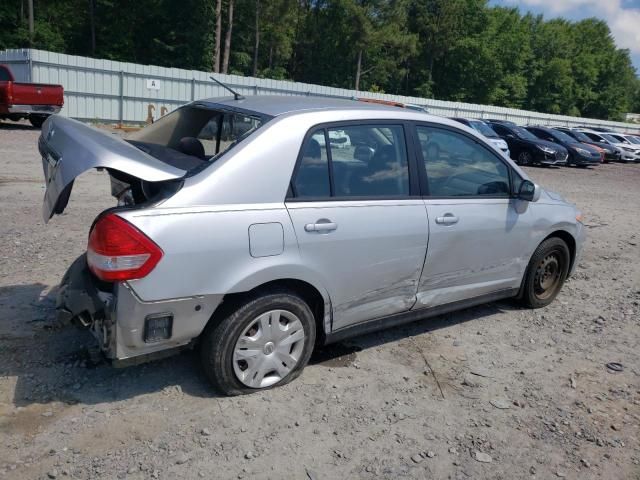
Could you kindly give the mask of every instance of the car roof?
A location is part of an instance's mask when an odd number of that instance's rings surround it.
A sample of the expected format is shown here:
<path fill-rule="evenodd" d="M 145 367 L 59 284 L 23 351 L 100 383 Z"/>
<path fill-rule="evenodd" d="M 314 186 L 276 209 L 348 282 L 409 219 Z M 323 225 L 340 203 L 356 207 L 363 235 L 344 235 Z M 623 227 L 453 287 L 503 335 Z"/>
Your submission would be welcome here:
<path fill-rule="evenodd" d="M 232 97 L 211 98 L 195 101 L 196 104 L 200 103 L 223 106 L 234 109 L 254 112 L 273 117 L 300 112 L 305 112 L 317 110 L 352 110 L 398 112 L 407 111 L 402 108 L 380 103 L 365 102 L 351 99 L 342 98 L 300 96 L 278 96 L 260 95 L 258 96 L 249 96 L 236 100 Z"/>
<path fill-rule="evenodd" d="M 475 122 L 479 122 L 487 124 L 487 120 L 478 118 L 457 117 L 449 117 L 452 118 L 454 120 L 458 121 Z"/>

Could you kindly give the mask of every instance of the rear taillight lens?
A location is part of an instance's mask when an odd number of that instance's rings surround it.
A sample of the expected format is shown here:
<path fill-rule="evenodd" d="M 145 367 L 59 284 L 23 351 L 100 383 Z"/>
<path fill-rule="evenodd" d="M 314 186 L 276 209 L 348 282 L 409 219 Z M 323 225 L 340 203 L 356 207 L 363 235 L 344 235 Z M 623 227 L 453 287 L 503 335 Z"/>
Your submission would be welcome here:
<path fill-rule="evenodd" d="M 87 252 L 87 262 L 92 272 L 101 280 L 110 282 L 130 280 L 142 278 L 151 272 L 163 255 L 161 248 L 130 223 L 115 214 L 107 214 L 98 220 L 89 236 Z"/>

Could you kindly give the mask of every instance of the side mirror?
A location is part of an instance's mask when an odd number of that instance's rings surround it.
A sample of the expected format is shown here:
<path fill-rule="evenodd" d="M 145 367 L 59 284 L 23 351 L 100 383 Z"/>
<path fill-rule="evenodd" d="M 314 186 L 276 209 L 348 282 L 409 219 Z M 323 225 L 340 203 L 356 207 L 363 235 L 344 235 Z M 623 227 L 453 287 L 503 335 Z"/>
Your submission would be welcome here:
<path fill-rule="evenodd" d="M 521 185 L 517 197 L 522 200 L 530 202 L 536 202 L 540 198 L 541 190 L 539 186 L 528 180 L 524 180 Z"/>

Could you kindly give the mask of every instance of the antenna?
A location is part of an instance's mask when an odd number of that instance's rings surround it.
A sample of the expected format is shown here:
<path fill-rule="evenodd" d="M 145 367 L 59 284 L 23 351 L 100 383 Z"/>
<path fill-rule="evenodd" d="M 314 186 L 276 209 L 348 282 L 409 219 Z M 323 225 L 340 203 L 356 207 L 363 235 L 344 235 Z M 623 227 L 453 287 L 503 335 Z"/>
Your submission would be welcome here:
<path fill-rule="evenodd" d="M 246 98 L 235 91 L 212 76 L 210 76 L 211 80 L 212 80 L 222 87 L 230 92 L 234 95 L 234 99 L 237 100 L 242 100 Z"/>

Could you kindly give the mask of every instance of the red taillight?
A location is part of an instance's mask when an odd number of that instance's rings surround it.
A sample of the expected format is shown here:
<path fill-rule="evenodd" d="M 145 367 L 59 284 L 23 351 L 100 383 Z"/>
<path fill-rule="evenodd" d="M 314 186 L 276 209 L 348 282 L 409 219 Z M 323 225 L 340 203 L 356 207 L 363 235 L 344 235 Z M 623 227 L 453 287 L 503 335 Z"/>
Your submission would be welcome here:
<path fill-rule="evenodd" d="M 152 271 L 163 255 L 163 250 L 133 225 L 115 214 L 107 214 L 98 220 L 89 236 L 87 252 L 87 262 L 91 270 L 99 279 L 110 282 L 130 280 L 142 278 Z"/>

